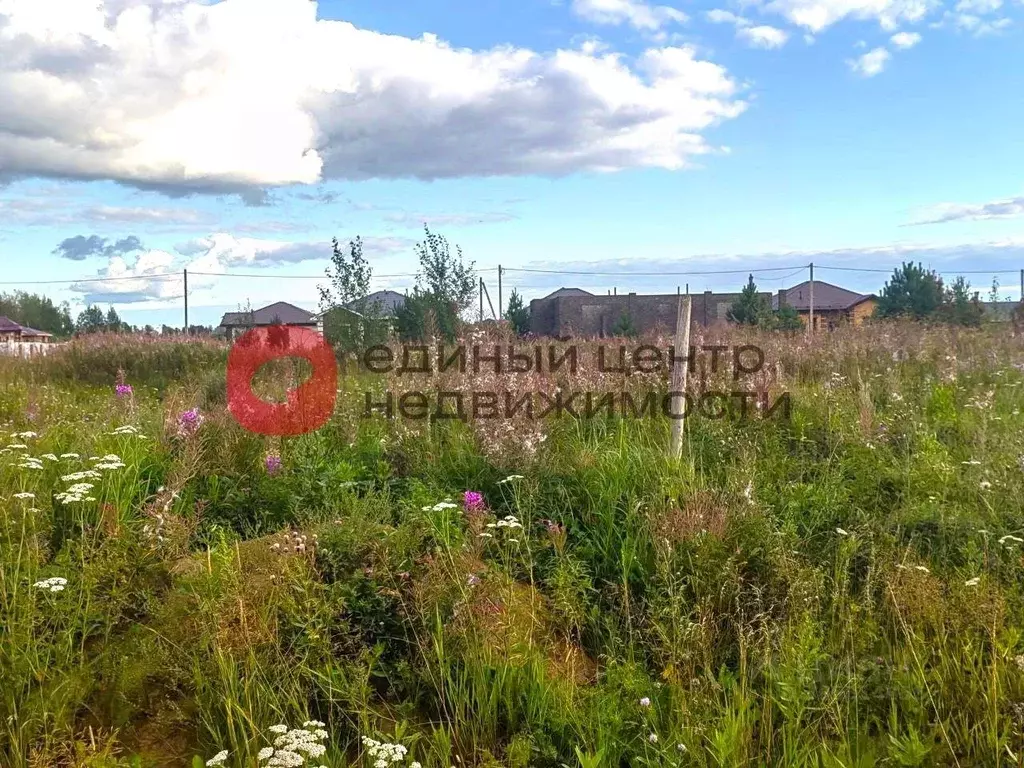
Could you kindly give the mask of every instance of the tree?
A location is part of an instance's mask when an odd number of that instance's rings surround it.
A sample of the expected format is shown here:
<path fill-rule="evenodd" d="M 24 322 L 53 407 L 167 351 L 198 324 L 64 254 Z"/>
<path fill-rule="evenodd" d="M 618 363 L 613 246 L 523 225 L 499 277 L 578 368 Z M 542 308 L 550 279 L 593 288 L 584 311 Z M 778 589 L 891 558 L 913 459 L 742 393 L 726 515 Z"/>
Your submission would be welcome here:
<path fill-rule="evenodd" d="M 770 328 L 774 326 L 774 317 L 772 312 L 770 299 L 766 296 L 759 293 L 752 275 L 749 275 L 748 283 L 742 290 L 739 298 L 730 308 L 727 314 L 727 319 L 731 322 L 764 328 Z"/>
<path fill-rule="evenodd" d="M 75 329 L 69 306 L 66 302 L 56 306 L 49 297 L 17 291 L 11 294 L 0 294 L 0 316 L 4 316 L 24 326 L 47 332 L 59 337 L 71 335 Z"/>
<path fill-rule="evenodd" d="M 132 327 L 122 320 L 112 305 L 109 305 L 104 322 L 105 330 L 109 332 L 130 332 Z"/>
<path fill-rule="evenodd" d="M 361 236 L 349 242 L 347 255 L 341 248 L 337 238 L 332 239 L 332 250 L 331 265 L 324 271 L 330 282 L 328 286 L 319 285 L 321 311 L 327 311 L 336 307 L 347 307 L 364 301 L 369 294 L 372 272 L 372 268 L 364 258 Z M 361 306 L 352 306 L 350 308 L 365 314 Z"/>
<path fill-rule="evenodd" d="M 627 337 L 631 338 L 637 336 L 639 332 L 631 316 L 628 312 L 624 312 L 611 328 L 611 333 L 617 337 Z"/>
<path fill-rule="evenodd" d="M 508 306 L 505 317 L 517 335 L 526 335 L 530 330 L 530 309 L 524 305 L 522 298 L 514 288 L 509 299 Z"/>
<path fill-rule="evenodd" d="M 950 324 L 972 327 L 981 326 L 984 315 L 984 310 L 979 298 L 979 291 L 971 293 L 969 284 L 962 276 L 958 276 L 951 286 L 944 290 L 942 306 L 937 314 L 938 318 Z"/>
<path fill-rule="evenodd" d="M 466 264 L 460 247 L 452 254 L 447 240 L 441 235 L 433 233 L 425 226 L 425 240 L 414 247 L 420 263 L 415 289 L 396 312 L 396 324 L 403 339 L 410 340 L 441 336 L 452 341 L 458 334 L 461 323 L 461 314 L 470 307 L 476 284 L 473 262 Z"/>
<path fill-rule="evenodd" d="M 882 318 L 910 317 L 920 320 L 931 319 L 935 317 L 944 299 L 943 283 L 940 277 L 932 270 L 925 270 L 921 265 L 908 262 L 895 270 L 891 278 L 886 283 L 878 299 L 875 315 Z"/>
<path fill-rule="evenodd" d="M 776 330 L 789 331 L 795 331 L 802 330 L 804 326 L 797 311 L 790 304 L 782 304 L 774 314 L 774 327 Z"/>
<path fill-rule="evenodd" d="M 82 334 L 96 333 L 105 330 L 106 326 L 106 319 L 101 309 L 97 306 L 93 305 L 89 305 L 86 309 L 81 312 L 76 320 L 75 327 L 76 332 Z"/>

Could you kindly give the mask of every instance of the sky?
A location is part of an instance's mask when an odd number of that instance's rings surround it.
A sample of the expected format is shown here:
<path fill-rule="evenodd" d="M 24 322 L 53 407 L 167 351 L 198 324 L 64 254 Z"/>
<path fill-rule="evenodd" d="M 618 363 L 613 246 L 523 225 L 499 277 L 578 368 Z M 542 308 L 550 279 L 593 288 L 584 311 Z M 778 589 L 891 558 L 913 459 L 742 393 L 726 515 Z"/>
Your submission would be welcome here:
<path fill-rule="evenodd" d="M 562 286 L 619 292 L 736 291 L 751 271 L 763 291 L 803 282 L 814 262 L 815 278 L 870 293 L 903 261 L 919 261 L 950 278 L 963 273 L 986 297 L 995 276 L 1001 298 L 1019 299 L 1024 239 L 1024 2 L 1017 0 L 489 0 L 0 0 L 0 291 L 42 292 L 80 312 L 88 303 L 113 304 L 129 323 L 182 325 L 186 268 L 191 323 L 216 324 L 223 312 L 284 300 L 315 310 L 333 239 L 363 238 L 377 288 L 411 289 L 424 225 L 444 235 L 475 264 L 497 304 L 499 264 L 505 301 L 513 288 L 531 300 Z"/>

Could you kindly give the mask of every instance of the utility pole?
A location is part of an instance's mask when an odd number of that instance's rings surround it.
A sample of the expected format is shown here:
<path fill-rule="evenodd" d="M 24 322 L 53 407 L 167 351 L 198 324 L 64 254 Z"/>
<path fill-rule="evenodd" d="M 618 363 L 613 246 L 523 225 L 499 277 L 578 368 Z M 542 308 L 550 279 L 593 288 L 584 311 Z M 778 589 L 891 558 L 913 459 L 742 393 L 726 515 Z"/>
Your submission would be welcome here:
<path fill-rule="evenodd" d="M 809 294 L 809 319 L 808 334 L 813 336 L 814 332 L 814 266 L 811 262 L 809 266 L 810 271 Z"/>
<path fill-rule="evenodd" d="M 502 284 L 503 268 L 499 263 L 498 268 L 498 283 L 499 315 L 498 320 L 503 320 L 504 314 L 503 293 Z"/>
<path fill-rule="evenodd" d="M 1024 269 L 1020 269 L 1020 276 L 1021 296 L 1020 301 L 1024 304 Z"/>
<path fill-rule="evenodd" d="M 183 269 L 184 287 L 184 331 L 187 336 L 189 332 L 188 301 L 188 273 L 187 269 Z"/>
<path fill-rule="evenodd" d="M 484 315 L 483 304 L 483 282 L 482 278 L 479 278 L 479 284 L 478 288 L 479 298 L 479 321 L 482 323 Z"/>

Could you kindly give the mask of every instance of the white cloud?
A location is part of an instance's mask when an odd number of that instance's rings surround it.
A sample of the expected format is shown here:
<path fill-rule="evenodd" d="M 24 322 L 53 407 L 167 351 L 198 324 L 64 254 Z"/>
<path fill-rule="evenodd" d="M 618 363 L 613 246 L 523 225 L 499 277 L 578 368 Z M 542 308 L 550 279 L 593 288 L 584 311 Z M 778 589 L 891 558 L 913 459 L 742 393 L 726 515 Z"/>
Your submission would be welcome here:
<path fill-rule="evenodd" d="M 975 37 L 981 37 L 1002 32 L 1014 23 L 1011 19 L 1005 17 L 989 21 L 976 14 L 959 12 L 947 12 L 938 27 L 948 22 L 960 31 L 968 33 Z"/>
<path fill-rule="evenodd" d="M 753 47 L 771 49 L 782 47 L 788 41 L 788 34 L 783 30 L 767 25 L 758 25 L 742 28 L 737 31 L 737 37 L 745 41 Z"/>
<path fill-rule="evenodd" d="M 847 63 L 854 72 L 865 77 L 872 77 L 881 73 L 885 68 L 892 55 L 884 48 L 876 48 Z"/>
<path fill-rule="evenodd" d="M 318 20 L 316 2 L 299 0 L 0 0 L 0 153 L 3 175 L 109 179 L 167 193 L 243 191 L 256 196 L 262 188 L 324 179 L 415 178 L 569 173 L 584 170 L 611 171 L 635 167 L 682 168 L 709 149 L 703 131 L 744 111 L 738 87 L 723 67 L 698 58 L 693 47 L 650 48 L 632 59 L 590 48 L 541 53 L 508 45 L 479 51 L 453 48 L 431 34 L 415 39 L 360 29 L 346 22 Z M 652 9 L 648 20 L 641 4 L 627 1 L 624 21 L 648 27 L 660 20 L 681 20 L 681 11 Z M 606 7 L 612 19 L 618 2 Z"/>
<path fill-rule="evenodd" d="M 982 15 L 996 12 L 1001 8 L 1003 4 L 1002 0 L 960 0 L 956 4 L 955 9 L 960 12 L 971 13 Z"/>
<path fill-rule="evenodd" d="M 655 6 L 641 0 L 573 0 L 572 9 L 579 16 L 594 23 L 612 25 L 628 24 L 637 29 L 655 32 L 670 23 L 684 23 L 689 19 L 683 11 L 667 6 Z"/>
<path fill-rule="evenodd" d="M 205 290 L 233 278 L 222 277 L 230 271 L 241 268 L 262 269 L 315 261 L 325 262 L 330 254 L 330 244 L 321 242 L 287 242 L 238 237 L 225 233 L 217 233 L 205 238 L 198 238 L 175 246 L 176 254 L 158 250 L 144 251 L 133 259 L 120 255 L 109 258 L 107 265 L 95 279 L 73 283 L 69 290 L 81 295 L 86 303 L 134 303 L 177 299 L 184 295 L 184 269 L 189 271 L 189 293 Z M 397 237 L 369 237 L 363 239 L 365 256 L 374 259 L 411 248 L 413 240 Z M 274 284 L 269 278 L 259 282 Z"/>
<path fill-rule="evenodd" d="M 943 223 L 966 220 L 985 220 L 1019 218 L 1024 216 L 1024 197 L 1018 197 L 979 204 L 964 204 L 944 203 L 927 209 L 919 218 L 911 223 L 915 225 Z"/>
<path fill-rule="evenodd" d="M 791 22 L 816 33 L 843 19 L 876 20 L 884 29 L 893 30 L 902 22 L 918 22 L 932 10 L 942 5 L 940 0 L 767 0 L 754 0 L 766 11 L 780 14 Z"/>
<path fill-rule="evenodd" d="M 706 12 L 706 18 L 713 23 L 727 23 L 732 24 L 737 28 L 736 37 L 752 47 L 761 48 L 780 48 L 788 41 L 788 33 L 781 29 L 766 25 L 756 25 L 748 19 L 728 11 L 720 9 L 714 9 Z"/>
<path fill-rule="evenodd" d="M 910 49 L 919 43 L 922 39 L 920 34 L 916 33 L 901 32 L 891 36 L 890 41 L 896 48 L 903 49 Z"/>

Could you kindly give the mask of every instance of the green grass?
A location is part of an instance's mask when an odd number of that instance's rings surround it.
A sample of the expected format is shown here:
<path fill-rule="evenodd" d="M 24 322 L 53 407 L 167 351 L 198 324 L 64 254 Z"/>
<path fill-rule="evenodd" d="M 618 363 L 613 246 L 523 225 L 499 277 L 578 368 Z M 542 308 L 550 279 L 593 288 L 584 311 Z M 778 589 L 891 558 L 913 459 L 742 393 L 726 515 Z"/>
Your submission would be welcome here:
<path fill-rule="evenodd" d="M 468 389 L 474 377 L 406 381 L 346 375 L 336 418 L 318 433 L 283 440 L 246 434 L 224 409 L 223 350 L 213 345 L 108 340 L 39 361 L 4 364 L 0 382 L 0 765 L 16 768 L 62 766 L 193 766 L 227 749 L 226 766 L 256 766 L 275 726 L 323 722 L 325 753 L 305 766 L 373 766 L 366 738 L 407 748 L 394 765 L 569 768 L 599 766 L 1019 766 L 1024 757 L 1024 344 L 995 334 L 896 326 L 842 331 L 811 344 L 780 335 L 756 338 L 783 376 L 763 386 L 793 394 L 792 420 L 689 420 L 682 461 L 667 460 L 668 421 L 612 418 L 503 423 L 409 422 L 359 418 L 366 388 Z M 195 435 L 177 435 L 176 416 L 197 405 L 206 419 Z M 486 509 L 468 513 L 461 504 L 466 489 L 483 492 Z M 266 375 L 269 392 L 296 373 L 280 365 Z M 78 481 L 93 485 L 68 504 L 55 497 Z M 114 397 L 119 370 L 136 391 L 131 400 Z M 67 580 L 61 592 L 33 586 L 53 576 Z M 562 384 L 599 389 L 584 371 Z M 282 458 L 282 471 L 268 475 L 264 461 L 271 453 Z M 702 385 L 732 384 L 723 372 Z M 655 377 L 630 387 L 665 386 Z"/>

